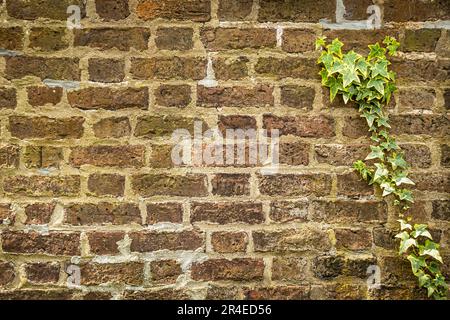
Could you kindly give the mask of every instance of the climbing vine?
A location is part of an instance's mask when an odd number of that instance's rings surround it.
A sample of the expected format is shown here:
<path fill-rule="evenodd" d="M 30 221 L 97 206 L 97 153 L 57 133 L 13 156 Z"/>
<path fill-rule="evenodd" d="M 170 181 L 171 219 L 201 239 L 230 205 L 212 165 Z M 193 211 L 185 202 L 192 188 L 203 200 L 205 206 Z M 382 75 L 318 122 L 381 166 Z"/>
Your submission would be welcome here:
<path fill-rule="evenodd" d="M 352 50 L 346 53 L 342 52 L 343 43 L 336 39 L 329 44 L 324 37 L 316 40 L 316 49 L 322 51 L 317 63 L 322 66 L 320 73 L 322 80 L 322 85 L 330 89 L 330 101 L 334 100 L 337 95 L 341 95 L 345 103 L 351 101 L 356 102 L 360 114 L 367 122 L 371 136 L 372 143 L 370 154 L 363 160 L 357 160 L 352 167 L 371 185 L 377 185 L 382 191 L 382 197 L 391 197 L 399 212 L 399 227 L 400 231 L 396 236 L 399 240 L 399 254 L 406 257 L 411 264 L 412 271 L 418 279 L 419 286 L 427 289 L 428 296 L 437 299 L 446 299 L 448 287 L 439 267 L 443 262 L 439 250 L 439 246 L 433 239 L 426 224 L 412 224 L 408 211 L 414 202 L 413 193 L 406 186 L 415 184 L 408 176 L 409 165 L 405 160 L 401 149 L 389 132 L 390 127 L 387 115 L 383 108 L 389 103 L 392 95 L 397 89 L 395 85 L 396 73 L 389 69 L 390 63 L 385 54 L 392 56 L 396 54 L 399 44 L 393 37 L 385 37 L 382 46 L 378 43 L 369 46 L 370 51 L 367 57 L 360 55 Z"/>

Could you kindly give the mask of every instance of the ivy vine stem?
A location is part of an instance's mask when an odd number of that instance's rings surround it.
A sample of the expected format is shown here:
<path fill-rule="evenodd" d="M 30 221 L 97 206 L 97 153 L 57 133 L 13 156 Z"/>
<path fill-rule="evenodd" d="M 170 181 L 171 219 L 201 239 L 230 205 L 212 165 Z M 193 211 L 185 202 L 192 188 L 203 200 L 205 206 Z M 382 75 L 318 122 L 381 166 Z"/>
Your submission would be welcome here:
<path fill-rule="evenodd" d="M 350 101 L 355 102 L 361 117 L 365 118 L 371 133 L 371 151 L 365 159 L 356 161 L 352 167 L 371 185 L 376 185 L 381 189 L 383 197 L 390 197 L 399 213 L 400 232 L 395 236 L 399 241 L 399 254 L 406 257 L 410 261 L 413 274 L 417 277 L 419 285 L 427 290 L 428 297 L 436 299 L 447 299 L 448 286 L 440 270 L 443 261 L 439 251 L 439 246 L 433 239 L 426 224 L 411 224 L 412 219 L 408 214 L 410 208 L 414 203 L 413 192 L 406 186 L 415 184 L 408 176 L 409 165 L 405 159 L 402 151 L 395 139 L 389 132 L 390 127 L 388 116 L 384 109 L 389 103 L 392 95 L 397 89 L 395 85 L 396 73 L 389 69 L 390 62 L 385 54 L 392 56 L 396 54 L 399 44 L 393 37 L 386 37 L 381 45 L 377 43 L 368 46 L 371 52 L 365 57 L 351 50 L 346 53 L 342 52 L 343 43 L 336 38 L 329 44 L 323 36 L 317 39 L 315 48 L 322 51 L 317 63 L 323 67 L 319 73 L 322 79 L 322 85 L 330 89 L 330 101 L 334 100 L 340 94 L 346 104 Z"/>

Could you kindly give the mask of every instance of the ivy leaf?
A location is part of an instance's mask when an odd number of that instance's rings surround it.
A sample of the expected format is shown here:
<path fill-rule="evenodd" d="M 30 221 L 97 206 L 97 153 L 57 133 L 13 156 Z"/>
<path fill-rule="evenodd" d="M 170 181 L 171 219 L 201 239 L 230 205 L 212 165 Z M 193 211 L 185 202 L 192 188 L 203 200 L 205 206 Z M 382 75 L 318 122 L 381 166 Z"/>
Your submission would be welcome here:
<path fill-rule="evenodd" d="M 413 181 L 406 177 L 399 177 L 395 179 L 395 182 L 397 186 L 401 186 L 399 185 L 403 184 L 415 185 L 415 183 Z"/>
<path fill-rule="evenodd" d="M 323 64 L 327 70 L 333 67 L 333 64 L 334 62 L 332 54 L 326 53 L 328 52 L 323 51 L 318 61 L 318 62 Z"/>
<path fill-rule="evenodd" d="M 371 112 L 363 112 L 363 118 L 364 116 L 366 120 L 369 127 L 372 128 L 373 126 L 374 120 L 375 122 L 376 117 L 375 115 L 370 113 Z"/>
<path fill-rule="evenodd" d="M 422 256 L 427 255 L 433 257 L 433 258 L 441 263 L 443 263 L 442 257 L 441 256 L 438 250 L 439 248 L 439 246 L 437 244 L 430 240 L 426 240 L 425 243 L 425 245 L 420 248 L 419 247 L 420 255 Z"/>
<path fill-rule="evenodd" d="M 404 220 L 400 219 L 401 220 L 397 220 L 400 224 L 400 228 L 402 231 L 405 230 L 412 230 L 412 226 L 409 224 Z M 409 238 L 409 233 L 408 236 Z"/>
<path fill-rule="evenodd" d="M 367 84 L 367 88 L 372 88 L 372 87 L 376 89 L 380 94 L 384 95 L 384 83 L 382 80 L 378 79 L 371 79 Z"/>
<path fill-rule="evenodd" d="M 373 178 L 373 182 L 381 181 L 388 177 L 389 171 L 382 165 L 378 163 L 377 163 L 374 165 L 378 168 L 377 169 L 374 174 Z"/>
<path fill-rule="evenodd" d="M 421 272 L 421 274 L 425 275 L 421 269 L 427 267 L 427 264 L 424 257 L 418 257 L 413 254 L 411 254 L 406 258 L 410 261 L 413 273 L 416 275 L 420 272 Z"/>
<path fill-rule="evenodd" d="M 316 50 L 322 49 L 322 48 L 326 46 L 326 37 L 319 37 L 318 39 L 317 37 L 315 44 Z"/>
<path fill-rule="evenodd" d="M 336 39 L 333 40 L 331 44 L 327 46 L 327 48 L 329 52 L 334 54 L 340 57 L 342 57 L 342 55 L 341 48 L 343 47 L 343 43 L 336 38 Z"/>
<path fill-rule="evenodd" d="M 388 78 L 389 76 L 387 68 L 388 66 L 388 61 L 386 60 L 381 60 L 373 65 L 371 68 L 371 74 L 372 78 L 374 78 L 379 75 L 384 76 L 382 77 Z"/>
<path fill-rule="evenodd" d="M 402 155 L 400 154 L 395 154 L 394 157 L 389 157 L 388 160 L 394 170 L 395 170 L 398 168 L 402 168 L 404 169 L 408 167 L 408 165 L 406 161 L 404 160 Z"/>
<path fill-rule="evenodd" d="M 383 43 L 386 44 L 386 47 L 388 50 L 389 55 L 394 56 L 397 51 L 398 47 L 399 49 L 400 44 L 395 38 L 387 36 L 384 40 Z"/>
<path fill-rule="evenodd" d="M 393 193 L 396 190 L 387 182 L 383 182 L 385 183 L 380 184 L 380 186 L 383 190 L 383 192 L 382 196 L 384 197 L 388 195 Z"/>
<path fill-rule="evenodd" d="M 364 78 L 367 78 L 368 76 L 368 69 L 369 65 L 364 58 L 360 58 L 356 63 L 356 69 L 361 72 L 362 76 L 363 74 Z"/>
<path fill-rule="evenodd" d="M 370 146 L 371 150 L 371 153 L 364 159 L 366 160 L 377 159 L 384 160 L 384 153 L 380 146 Z"/>
<path fill-rule="evenodd" d="M 403 241 L 401 241 L 399 248 L 399 254 L 402 254 L 407 252 L 409 248 L 413 246 L 416 247 L 418 246 L 417 241 L 414 239 L 410 238 Z"/>
<path fill-rule="evenodd" d="M 401 190 L 396 192 L 396 194 L 399 198 L 400 200 L 407 201 L 412 203 L 414 202 L 412 194 L 412 192 L 408 190 L 404 189 Z"/>
<path fill-rule="evenodd" d="M 421 236 L 426 237 L 432 240 L 433 240 L 431 235 L 427 229 L 428 226 L 424 224 L 415 224 L 414 226 L 414 230 L 411 234 L 411 236 L 417 239 L 417 238 Z"/>
<path fill-rule="evenodd" d="M 382 48 L 379 43 L 377 43 L 373 45 L 369 45 L 370 52 L 368 58 L 370 60 L 374 58 L 380 57 L 384 57 L 385 55 L 386 49 Z"/>
<path fill-rule="evenodd" d="M 338 92 L 343 89 L 340 81 L 334 77 L 329 77 L 327 82 L 327 86 L 329 86 L 330 90 L 330 101 L 332 102 L 335 98 Z"/>
<path fill-rule="evenodd" d="M 348 65 L 342 70 L 341 74 L 343 75 L 343 86 L 344 88 L 348 87 L 351 83 L 355 82 L 356 83 L 360 83 L 360 80 L 357 74 L 356 70 L 354 66 L 348 66 Z"/>

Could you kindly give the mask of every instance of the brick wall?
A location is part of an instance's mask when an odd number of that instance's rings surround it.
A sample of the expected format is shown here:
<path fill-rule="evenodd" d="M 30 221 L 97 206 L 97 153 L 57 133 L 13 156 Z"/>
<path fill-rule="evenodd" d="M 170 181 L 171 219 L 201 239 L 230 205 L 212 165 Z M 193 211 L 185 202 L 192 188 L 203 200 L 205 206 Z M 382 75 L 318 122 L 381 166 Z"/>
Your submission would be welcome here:
<path fill-rule="evenodd" d="M 1 0 L 0 64 L 0 298 L 121 299 L 261 299 L 274 298 L 307 299 L 423 298 L 406 262 L 397 257 L 394 239 L 396 214 L 372 187 L 368 187 L 351 169 L 352 162 L 368 154 L 367 127 L 354 108 L 339 101 L 329 104 L 327 91 L 320 84 L 313 43 L 317 36 L 339 37 L 350 48 L 366 53 L 368 44 L 393 34 L 401 41 L 401 55 L 393 60 L 400 90 L 388 107 L 393 130 L 412 164 L 417 200 L 413 213 L 416 221 L 429 222 L 435 238 L 440 240 L 446 263 L 444 272 L 449 276 L 450 159 L 449 134 L 450 83 L 448 76 L 450 65 L 450 1 L 385 0 L 383 18 L 382 30 L 358 30 L 361 24 L 351 22 L 367 18 L 366 9 L 373 1 L 338 0 Z M 229 165 L 175 166 L 171 159 L 171 133 L 177 129 L 193 130 L 195 120 L 209 128 L 276 129 L 280 131 L 280 169 L 276 175 L 261 175 L 258 164 Z M 368 289 L 366 270 L 373 264 L 381 269 L 381 289 Z M 67 29 L 68 5 L 79 5 L 82 29 Z M 217 85 L 203 86 L 209 57 Z M 334 20 L 344 4 L 344 22 Z"/>

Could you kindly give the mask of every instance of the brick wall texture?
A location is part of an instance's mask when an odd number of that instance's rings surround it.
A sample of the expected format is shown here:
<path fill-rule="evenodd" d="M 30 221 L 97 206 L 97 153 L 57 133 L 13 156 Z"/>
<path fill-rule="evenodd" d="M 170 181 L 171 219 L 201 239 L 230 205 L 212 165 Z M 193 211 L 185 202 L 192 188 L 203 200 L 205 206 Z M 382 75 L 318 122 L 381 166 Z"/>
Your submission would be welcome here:
<path fill-rule="evenodd" d="M 413 213 L 416 222 L 428 222 L 436 240 L 440 241 L 445 261 L 444 272 L 450 279 L 450 149 L 449 136 L 450 80 L 450 1 L 386 0 L 383 9 L 383 26 L 380 30 L 336 29 L 336 3 L 344 3 L 346 21 L 367 19 L 366 9 L 373 1 L 342 0 L 0 0 L 0 299 L 424 299 L 407 262 L 398 257 L 394 238 L 397 217 L 390 204 L 382 200 L 378 191 L 362 182 L 351 170 L 352 161 L 366 157 L 370 143 L 365 122 L 354 107 L 339 101 L 329 103 L 328 92 L 321 87 L 313 41 L 319 36 L 339 37 L 347 48 L 367 53 L 367 45 L 390 35 L 401 41 L 401 54 L 393 60 L 392 67 L 398 74 L 399 93 L 388 107 L 392 128 L 412 165 L 416 202 Z M 193 131 L 195 121 L 201 121 L 204 128 L 280 129 L 280 172 L 263 176 L 257 163 L 190 166 L 177 166 L 171 161 L 172 131 L 182 128 Z M 82 29 L 67 28 L 68 5 L 79 5 Z M 376 289 L 367 287 L 367 267 L 377 265 L 381 272 L 381 286 Z M 214 87 L 203 85 L 209 57 L 217 82 Z M 79 275 L 78 283 L 70 282 Z"/>

